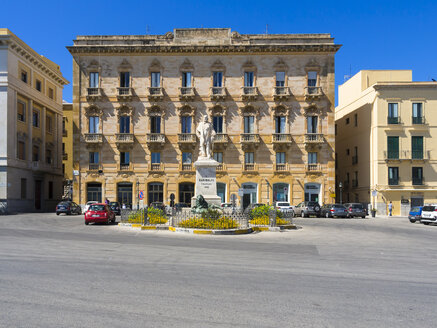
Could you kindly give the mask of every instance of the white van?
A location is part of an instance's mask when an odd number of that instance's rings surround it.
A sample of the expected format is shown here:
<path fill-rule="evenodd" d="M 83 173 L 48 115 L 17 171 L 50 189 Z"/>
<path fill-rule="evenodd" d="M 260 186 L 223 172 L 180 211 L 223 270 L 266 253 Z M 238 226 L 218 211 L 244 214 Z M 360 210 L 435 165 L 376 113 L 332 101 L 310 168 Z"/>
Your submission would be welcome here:
<path fill-rule="evenodd" d="M 437 223 L 437 204 L 427 204 L 422 208 L 422 212 L 420 222 L 426 225 L 430 224 L 434 224 Z"/>

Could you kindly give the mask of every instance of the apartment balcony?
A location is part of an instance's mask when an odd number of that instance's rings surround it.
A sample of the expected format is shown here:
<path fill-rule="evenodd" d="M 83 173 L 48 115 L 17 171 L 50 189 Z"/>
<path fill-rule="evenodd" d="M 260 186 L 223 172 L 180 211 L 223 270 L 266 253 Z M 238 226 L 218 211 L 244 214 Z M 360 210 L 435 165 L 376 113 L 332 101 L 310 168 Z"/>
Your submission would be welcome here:
<path fill-rule="evenodd" d="M 290 171 L 288 164 L 284 163 L 277 163 L 276 165 L 275 163 L 274 169 L 275 173 L 281 173 L 279 174 L 289 173 L 289 169 Z"/>
<path fill-rule="evenodd" d="M 117 97 L 118 101 L 122 102 L 125 101 L 131 101 L 133 96 L 133 88 L 129 87 L 118 87 L 117 90 Z"/>
<path fill-rule="evenodd" d="M 150 146 L 163 146 L 165 143 L 165 135 L 161 133 L 150 133 L 146 135 L 146 143 Z"/>
<path fill-rule="evenodd" d="M 118 133 L 115 135 L 116 139 L 116 143 L 117 147 L 132 147 L 134 143 L 134 135 L 130 133 Z"/>
<path fill-rule="evenodd" d="M 183 101 L 190 101 L 194 100 L 195 96 L 195 88 L 193 87 L 180 87 L 179 90 L 179 99 Z"/>
<path fill-rule="evenodd" d="M 241 166 L 243 166 L 243 173 L 258 173 L 258 165 L 254 163 L 245 163 Z"/>
<path fill-rule="evenodd" d="M 85 135 L 84 133 L 85 144 L 86 142 L 87 146 L 101 146 L 103 143 L 103 134 L 99 133 L 86 133 Z"/>
<path fill-rule="evenodd" d="M 186 146 L 194 148 L 196 146 L 197 140 L 196 135 L 191 133 L 181 133 L 179 134 L 178 135 L 178 143 L 182 148 L 182 146 Z"/>
<path fill-rule="evenodd" d="M 292 138 L 291 134 L 283 133 L 274 133 L 272 139 L 272 143 L 275 145 L 281 145 L 290 146 L 292 142 Z"/>
<path fill-rule="evenodd" d="M 258 91 L 257 87 L 242 87 L 242 100 L 245 101 L 253 101 L 257 100 L 258 96 Z"/>
<path fill-rule="evenodd" d="M 388 184 L 389 188 L 398 187 L 400 186 L 400 178 L 389 178 L 388 180 Z"/>
<path fill-rule="evenodd" d="M 306 133 L 305 136 L 305 144 L 310 145 L 320 144 L 324 142 L 323 134 L 311 133 Z"/>
<path fill-rule="evenodd" d="M 226 171 L 226 164 L 222 163 L 218 163 L 220 164 L 216 167 L 216 172 L 219 173 L 225 173 Z"/>
<path fill-rule="evenodd" d="M 250 146 L 257 147 L 260 143 L 260 138 L 259 134 L 243 133 L 244 134 L 240 134 L 240 141 L 243 147 L 252 147 Z"/>
<path fill-rule="evenodd" d="M 226 88 L 224 87 L 211 87 L 210 92 L 210 99 L 214 101 L 216 101 L 225 100 L 227 95 L 226 92 Z"/>
<path fill-rule="evenodd" d="M 430 159 L 430 151 L 426 151 L 418 150 L 419 151 L 412 150 L 414 151 L 406 150 L 401 151 L 395 150 L 391 150 L 389 151 L 384 151 L 384 160 L 387 161 L 416 161 L 421 162 L 426 161 Z"/>
<path fill-rule="evenodd" d="M 149 101 L 162 101 L 164 97 L 163 90 L 163 88 L 161 87 L 149 87 L 148 90 L 149 91 L 148 96 Z"/>
<path fill-rule="evenodd" d="M 354 156 L 352 156 L 352 165 L 356 165 L 358 162 L 358 156 L 356 155 Z"/>
<path fill-rule="evenodd" d="M 179 167 L 179 171 L 182 173 L 191 173 L 189 174 L 195 173 L 194 167 L 192 163 L 181 163 Z"/>
<path fill-rule="evenodd" d="M 164 164 L 162 163 L 151 163 L 149 166 L 149 171 L 155 173 L 163 173 L 164 171 Z"/>
<path fill-rule="evenodd" d="M 133 172 L 133 168 L 131 163 L 121 163 L 119 164 L 118 165 L 118 171 L 121 172 Z"/>
<path fill-rule="evenodd" d="M 68 161 L 68 153 L 63 153 L 62 156 L 62 160 L 66 161 L 67 159 Z"/>
<path fill-rule="evenodd" d="M 278 101 L 285 100 L 289 99 L 291 95 L 288 87 L 282 86 L 275 86 L 273 92 L 273 97 L 275 101 Z"/>
<path fill-rule="evenodd" d="M 213 145 L 216 147 L 220 147 L 221 146 L 225 147 L 227 146 L 229 142 L 229 138 L 228 134 L 222 133 L 217 133 L 214 137 L 213 141 Z"/>
<path fill-rule="evenodd" d="M 103 96 L 102 89 L 97 87 L 93 87 L 91 88 L 87 88 L 87 91 L 86 98 L 88 102 L 92 102 L 101 100 L 102 96 Z"/>
<path fill-rule="evenodd" d="M 422 125 L 425 124 L 425 118 L 423 116 L 419 117 L 413 116 L 412 119 L 412 124 L 418 124 Z"/>
<path fill-rule="evenodd" d="M 400 124 L 401 122 L 399 117 L 398 116 L 396 117 L 388 116 L 387 119 L 387 124 Z"/>
<path fill-rule="evenodd" d="M 88 170 L 89 171 L 95 172 L 99 172 L 102 171 L 102 167 L 101 164 L 95 163 L 89 163 Z"/>
<path fill-rule="evenodd" d="M 305 169 L 307 173 L 312 174 L 318 174 L 322 173 L 322 169 L 320 164 L 318 163 L 312 163 L 310 164 L 306 164 L 306 168 Z"/>
<path fill-rule="evenodd" d="M 412 180 L 412 185 L 415 186 L 424 186 L 425 184 L 424 178 L 423 177 L 421 178 L 417 177 L 413 177 Z"/>
<path fill-rule="evenodd" d="M 322 95 L 323 97 L 323 91 L 321 87 L 313 86 L 309 86 L 305 87 L 305 100 L 314 100 L 320 98 Z"/>

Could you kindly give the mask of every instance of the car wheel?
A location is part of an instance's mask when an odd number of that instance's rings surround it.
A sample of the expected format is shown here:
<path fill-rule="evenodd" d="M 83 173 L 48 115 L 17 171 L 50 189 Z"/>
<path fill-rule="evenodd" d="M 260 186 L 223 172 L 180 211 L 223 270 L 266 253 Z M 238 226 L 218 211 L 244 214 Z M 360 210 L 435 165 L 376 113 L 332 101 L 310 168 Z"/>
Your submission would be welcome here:
<path fill-rule="evenodd" d="M 58 213 L 55 214 L 59 216 L 60 213 L 56 212 Z"/>
<path fill-rule="evenodd" d="M 366 217 L 364 216 L 360 217 L 364 219 Z"/>
<path fill-rule="evenodd" d="M 423 222 L 424 225 L 429 225 L 431 223 L 427 222 Z"/>
<path fill-rule="evenodd" d="M 86 221 L 85 220 L 85 225 L 88 225 L 90 223 Z"/>
<path fill-rule="evenodd" d="M 417 220 L 410 219 L 411 224 L 412 223 L 415 223 L 416 221 Z"/>

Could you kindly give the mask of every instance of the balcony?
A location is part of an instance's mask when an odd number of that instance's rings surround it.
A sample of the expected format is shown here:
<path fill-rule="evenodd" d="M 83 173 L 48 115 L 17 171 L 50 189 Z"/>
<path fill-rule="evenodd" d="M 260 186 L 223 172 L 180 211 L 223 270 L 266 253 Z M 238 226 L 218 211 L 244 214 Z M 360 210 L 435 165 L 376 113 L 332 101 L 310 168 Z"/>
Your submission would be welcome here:
<path fill-rule="evenodd" d="M 226 170 L 226 164 L 222 163 L 218 163 L 220 164 L 216 167 L 216 172 L 219 173 L 224 173 Z"/>
<path fill-rule="evenodd" d="M 404 155 L 404 158 L 413 161 L 422 161 L 429 160 L 430 158 L 430 151 L 417 150 L 414 150 L 410 151 L 403 151 Z"/>
<path fill-rule="evenodd" d="M 213 141 L 213 145 L 216 146 L 222 145 L 225 146 L 227 145 L 229 141 L 229 137 L 228 134 L 222 133 L 217 133 L 214 137 Z"/>
<path fill-rule="evenodd" d="M 305 88 L 305 100 L 313 100 L 319 98 L 323 95 L 323 92 L 321 87 L 313 86 L 308 86 L 306 87 Z"/>
<path fill-rule="evenodd" d="M 292 143 L 292 139 L 291 134 L 281 133 L 274 133 L 273 135 L 272 142 L 273 144 L 284 145 L 288 145 Z"/>
<path fill-rule="evenodd" d="M 179 169 L 180 172 L 189 173 L 194 173 L 195 171 L 192 163 L 181 163 Z"/>
<path fill-rule="evenodd" d="M 305 144 L 319 144 L 324 142 L 323 134 L 311 133 L 306 133 L 305 136 Z"/>
<path fill-rule="evenodd" d="M 258 169 L 258 165 L 254 163 L 244 163 L 243 166 L 243 172 L 255 173 L 256 172 L 257 174 Z"/>
<path fill-rule="evenodd" d="M 115 135 L 116 139 L 116 143 L 117 147 L 121 147 L 125 146 L 129 147 L 133 146 L 134 142 L 134 135 L 130 133 L 118 133 Z"/>
<path fill-rule="evenodd" d="M 400 160 L 400 154 L 399 150 L 391 150 L 387 151 L 384 151 L 384 158 L 386 161 L 393 160 Z"/>
<path fill-rule="evenodd" d="M 181 87 L 179 88 L 180 92 L 179 95 L 179 99 L 185 101 L 190 101 L 194 100 L 195 96 L 195 88 L 193 87 Z"/>
<path fill-rule="evenodd" d="M 211 87 L 210 92 L 210 99 L 214 101 L 223 100 L 225 100 L 226 96 L 226 88 L 224 87 Z"/>
<path fill-rule="evenodd" d="M 286 100 L 290 97 L 290 92 L 288 87 L 282 86 L 275 86 L 273 92 L 273 97 L 275 101 Z"/>
<path fill-rule="evenodd" d="M 196 136 L 195 134 L 189 133 L 181 133 L 179 134 L 178 135 L 178 143 L 181 145 L 185 144 L 186 145 L 190 145 L 194 144 L 195 145 L 197 141 Z"/>
<path fill-rule="evenodd" d="M 85 135 L 84 133 L 84 138 L 87 145 L 101 145 L 103 142 L 103 135 L 100 133 L 86 133 Z"/>
<path fill-rule="evenodd" d="M 321 170 L 321 165 L 318 163 L 309 163 L 311 164 L 306 164 L 306 172 L 309 173 L 321 173 L 322 169 Z"/>
<path fill-rule="evenodd" d="M 164 96 L 162 87 L 149 87 L 148 90 L 149 91 L 148 95 L 148 99 L 151 101 L 162 101 Z"/>
<path fill-rule="evenodd" d="M 420 116 L 422 117 L 418 117 L 414 116 L 412 118 L 412 124 L 421 125 L 425 124 L 425 120 L 424 117 Z"/>
<path fill-rule="evenodd" d="M 260 138 L 259 134 L 244 133 L 240 135 L 240 141 L 242 145 L 247 146 L 258 146 L 260 142 Z"/>
<path fill-rule="evenodd" d="M 258 97 L 258 91 L 257 87 L 242 87 L 242 100 L 245 101 L 255 101 Z"/>
<path fill-rule="evenodd" d="M 91 88 L 87 88 L 87 93 L 86 98 L 88 102 L 96 101 L 100 100 L 102 96 L 102 89 L 97 87 L 93 87 Z"/>
<path fill-rule="evenodd" d="M 132 100 L 133 94 L 133 88 L 127 87 L 118 87 L 117 90 L 117 97 L 118 101 L 128 101 Z"/>
<path fill-rule="evenodd" d="M 149 146 L 154 145 L 163 146 L 165 143 L 165 135 L 161 133 L 150 133 L 146 135 L 146 142 Z"/>
<path fill-rule="evenodd" d="M 352 156 L 352 165 L 356 165 L 358 162 L 358 155 L 354 155 L 356 156 Z"/>
<path fill-rule="evenodd" d="M 421 186 L 425 185 L 424 180 L 424 178 L 416 177 L 413 176 L 412 181 L 412 185 L 415 186 Z"/>
<path fill-rule="evenodd" d="M 282 173 L 288 173 L 289 171 L 288 165 L 285 163 L 277 163 L 275 166 L 275 172 Z"/>
<path fill-rule="evenodd" d="M 89 163 L 89 165 L 88 170 L 91 171 L 101 171 L 102 169 L 101 165 L 97 163 Z"/>
<path fill-rule="evenodd" d="M 62 160 L 66 161 L 67 159 L 68 161 L 68 153 L 63 153 L 62 156 Z"/>
<path fill-rule="evenodd" d="M 164 172 L 164 164 L 162 163 L 151 163 L 149 167 L 149 171 L 155 173 L 159 173 Z"/>
<path fill-rule="evenodd" d="M 399 186 L 400 179 L 398 178 L 389 178 L 388 181 L 388 185 L 391 186 Z"/>
<path fill-rule="evenodd" d="M 398 117 L 393 117 L 389 116 L 388 118 L 387 116 L 387 124 L 400 124 L 400 118 Z"/>
<path fill-rule="evenodd" d="M 118 171 L 123 172 L 129 172 L 133 171 L 131 163 L 120 163 L 118 166 Z"/>

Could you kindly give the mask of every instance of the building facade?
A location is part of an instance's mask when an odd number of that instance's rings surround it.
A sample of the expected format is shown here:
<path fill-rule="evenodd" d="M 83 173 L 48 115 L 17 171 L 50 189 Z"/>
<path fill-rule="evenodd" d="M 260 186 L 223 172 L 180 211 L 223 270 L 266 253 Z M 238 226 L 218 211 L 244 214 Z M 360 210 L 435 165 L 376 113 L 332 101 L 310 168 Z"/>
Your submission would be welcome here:
<path fill-rule="evenodd" d="M 62 125 L 62 94 L 63 88 L 68 82 L 62 75 L 59 66 L 37 53 L 11 32 L 3 27 L 0 31 L 0 111 L 2 119 L 0 125 L 0 213 L 38 211 L 54 210 L 56 204 L 62 196 L 62 159 L 61 155 Z"/>
<path fill-rule="evenodd" d="M 255 202 L 270 203 L 281 200 L 297 203 L 305 199 L 316 199 L 322 202 L 330 201 L 335 189 L 334 146 L 334 56 L 339 48 L 329 34 L 243 35 L 226 28 L 212 29 L 177 29 L 164 35 L 144 36 L 78 36 L 73 46 L 67 47 L 73 57 L 73 119 L 80 133 L 74 136 L 74 168 L 80 174 L 74 177 L 74 201 L 83 204 L 89 200 L 109 199 L 135 205 L 139 202 L 138 195 L 142 192 L 144 205 L 155 201 L 189 203 L 194 194 L 195 172 L 193 165 L 199 155 L 195 128 L 204 115 L 208 116 L 216 132 L 213 149 L 215 158 L 220 164 L 217 171 L 217 191 L 223 202 L 229 202 L 232 194 L 236 194 L 239 203 L 245 206 Z"/>
<path fill-rule="evenodd" d="M 345 83 L 339 87 L 339 101 L 335 111 L 336 127 L 336 151 L 337 181 L 342 183 L 342 197 L 344 202 L 369 202 L 381 214 L 387 214 L 388 204 L 392 202 L 394 215 L 407 215 L 411 206 L 437 202 L 437 144 L 432 141 L 437 139 L 437 119 L 433 112 L 437 107 L 437 82 L 412 82 L 412 70 L 366 70 L 358 73 Z M 337 183 L 338 197 L 340 192 Z"/>
<path fill-rule="evenodd" d="M 74 132 L 73 121 L 73 107 L 72 103 L 63 102 L 63 111 L 62 134 L 62 169 L 64 177 L 63 186 L 63 194 L 62 198 L 66 200 L 72 200 L 73 184 L 73 136 Z"/>

